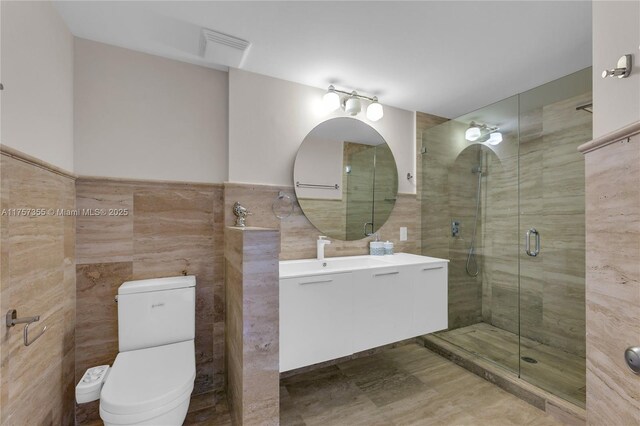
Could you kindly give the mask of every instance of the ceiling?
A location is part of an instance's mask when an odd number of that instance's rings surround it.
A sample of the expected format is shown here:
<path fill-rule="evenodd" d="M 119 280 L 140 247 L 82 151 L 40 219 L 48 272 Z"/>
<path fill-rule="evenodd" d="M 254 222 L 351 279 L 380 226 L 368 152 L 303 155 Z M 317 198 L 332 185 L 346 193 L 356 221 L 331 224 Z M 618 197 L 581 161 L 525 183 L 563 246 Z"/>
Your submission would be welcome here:
<path fill-rule="evenodd" d="M 417 2 L 376 1 L 368 2 L 344 1 L 283 2 L 265 1 L 252 2 L 240 1 L 56 1 L 56 7 L 75 36 L 214 68 L 225 68 L 204 61 L 199 55 L 200 31 L 204 27 L 251 41 L 250 48 L 241 69 L 321 88 L 333 84 L 337 87 L 378 96 L 383 104 L 452 118 L 591 65 L 591 1 L 429 1 Z"/>

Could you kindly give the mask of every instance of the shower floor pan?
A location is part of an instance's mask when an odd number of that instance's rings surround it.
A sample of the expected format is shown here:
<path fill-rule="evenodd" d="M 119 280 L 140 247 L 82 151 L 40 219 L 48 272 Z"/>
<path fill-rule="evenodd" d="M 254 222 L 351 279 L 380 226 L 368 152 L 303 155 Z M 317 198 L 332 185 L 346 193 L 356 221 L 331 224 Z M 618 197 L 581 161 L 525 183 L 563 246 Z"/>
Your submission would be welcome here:
<path fill-rule="evenodd" d="M 539 408 L 546 411 L 553 411 L 579 423 L 584 422 L 585 416 L 585 359 L 580 357 L 526 338 L 521 339 L 522 346 L 520 352 L 518 335 L 485 323 L 478 323 L 469 326 L 449 331 L 423 336 L 417 339 L 428 348 Z M 521 378 L 517 373 L 520 364 Z"/>

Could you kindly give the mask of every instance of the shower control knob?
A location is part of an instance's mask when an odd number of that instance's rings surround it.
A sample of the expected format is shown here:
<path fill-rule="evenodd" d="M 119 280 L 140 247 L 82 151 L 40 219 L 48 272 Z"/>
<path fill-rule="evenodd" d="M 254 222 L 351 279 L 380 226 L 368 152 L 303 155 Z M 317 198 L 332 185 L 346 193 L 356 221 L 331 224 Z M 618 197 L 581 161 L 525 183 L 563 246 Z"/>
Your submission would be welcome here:
<path fill-rule="evenodd" d="M 452 237 L 458 237 L 460 233 L 460 222 L 455 220 L 451 222 L 451 233 Z"/>
<path fill-rule="evenodd" d="M 633 347 L 628 347 L 625 351 L 625 360 L 629 368 L 636 374 L 640 374 L 640 346 Z"/>

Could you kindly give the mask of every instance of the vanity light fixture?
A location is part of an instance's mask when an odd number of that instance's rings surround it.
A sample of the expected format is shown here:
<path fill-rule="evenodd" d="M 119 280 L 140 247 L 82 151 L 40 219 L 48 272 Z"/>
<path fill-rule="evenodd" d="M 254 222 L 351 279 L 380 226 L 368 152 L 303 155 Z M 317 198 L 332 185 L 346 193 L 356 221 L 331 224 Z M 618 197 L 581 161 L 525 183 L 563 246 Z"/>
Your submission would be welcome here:
<path fill-rule="evenodd" d="M 383 107 L 378 101 L 377 97 L 374 96 L 372 101 L 367 108 L 366 114 L 368 119 L 375 122 L 382 118 L 384 115 Z"/>
<path fill-rule="evenodd" d="M 357 92 L 353 91 L 349 97 L 344 101 L 344 109 L 347 114 L 354 116 L 361 112 L 361 103 L 359 98 Z"/>
<path fill-rule="evenodd" d="M 498 131 L 499 128 L 495 126 L 490 126 L 486 124 L 477 123 L 473 120 L 468 127 L 465 132 L 465 139 L 470 142 L 487 143 L 491 145 L 497 145 L 502 142 L 503 138 L 502 133 Z"/>
<path fill-rule="evenodd" d="M 371 121 L 377 121 L 384 117 L 383 107 L 379 102 L 376 96 L 370 97 L 359 94 L 355 91 L 349 92 L 337 89 L 331 84 L 323 97 L 323 104 L 327 112 L 332 112 L 336 110 L 340 107 L 348 114 L 352 116 L 359 114 L 362 110 L 362 100 L 369 101 L 370 103 L 367 108 L 366 113 L 367 118 Z M 343 99 L 340 98 L 340 94 L 345 95 Z"/>
<path fill-rule="evenodd" d="M 493 145 L 497 145 L 502 142 L 503 138 L 501 132 L 499 132 L 495 131 L 495 132 L 490 133 L 489 138 L 487 141 L 488 144 Z"/>
<path fill-rule="evenodd" d="M 469 128 L 465 131 L 465 139 L 471 142 L 473 142 L 479 139 L 482 133 L 480 127 L 476 123 L 472 121 L 470 124 Z"/>
<path fill-rule="evenodd" d="M 330 85 L 327 92 L 323 98 L 323 103 L 325 108 L 327 112 L 332 112 L 340 108 L 340 97 L 336 91 L 333 85 Z"/>

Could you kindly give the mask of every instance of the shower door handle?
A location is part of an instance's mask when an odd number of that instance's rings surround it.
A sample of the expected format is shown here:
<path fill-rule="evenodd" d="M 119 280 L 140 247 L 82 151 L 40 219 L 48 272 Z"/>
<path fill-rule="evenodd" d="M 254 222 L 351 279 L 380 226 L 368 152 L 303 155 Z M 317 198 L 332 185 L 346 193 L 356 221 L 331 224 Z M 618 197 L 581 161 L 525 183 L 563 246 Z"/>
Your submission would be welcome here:
<path fill-rule="evenodd" d="M 540 253 L 541 247 L 540 234 L 535 228 L 531 228 L 526 232 L 525 241 L 525 250 L 526 254 L 532 257 L 536 257 Z M 531 237 L 532 233 L 535 237 L 535 249 L 531 252 Z"/>

